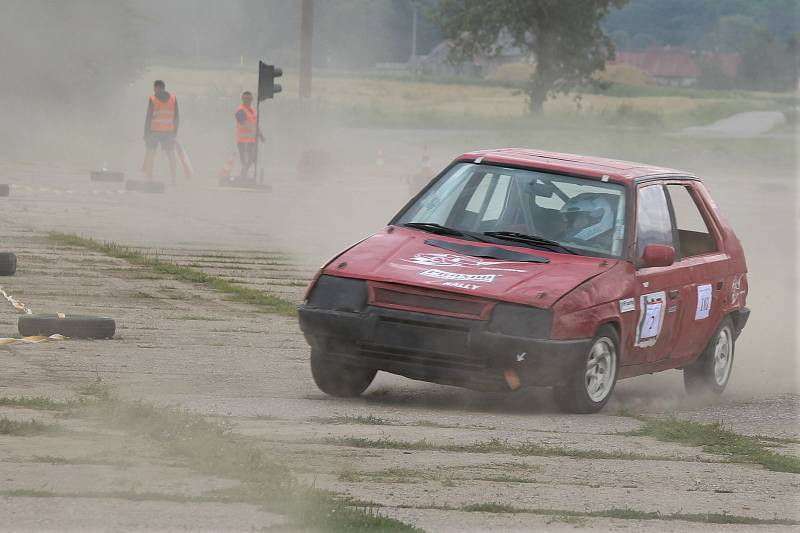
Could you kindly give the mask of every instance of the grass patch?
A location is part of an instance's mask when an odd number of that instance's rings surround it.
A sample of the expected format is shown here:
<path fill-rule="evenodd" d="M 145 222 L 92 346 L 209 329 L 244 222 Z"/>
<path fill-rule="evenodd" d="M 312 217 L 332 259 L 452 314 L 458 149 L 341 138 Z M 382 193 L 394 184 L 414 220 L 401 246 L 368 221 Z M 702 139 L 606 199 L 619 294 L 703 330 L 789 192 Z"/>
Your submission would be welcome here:
<path fill-rule="evenodd" d="M 198 321 L 225 321 L 228 319 L 215 317 L 199 315 L 180 315 L 182 316 L 168 317 L 173 320 Z"/>
<path fill-rule="evenodd" d="M 80 458 L 68 458 L 60 456 L 53 456 L 49 455 L 41 456 L 36 455 L 28 462 L 37 463 L 42 463 L 54 465 L 101 465 L 119 467 L 129 467 L 134 465 L 135 463 L 129 461 L 119 460 L 111 460 L 95 459 L 86 457 Z"/>
<path fill-rule="evenodd" d="M 155 501 L 179 503 L 229 502 L 236 500 L 211 493 L 206 495 L 192 496 L 167 493 L 127 491 L 119 491 L 97 492 L 92 491 L 80 492 L 70 492 L 62 493 L 42 490 L 20 489 L 0 490 L 0 496 L 7 497 L 26 497 L 49 498 L 61 497 L 66 498 L 87 498 L 91 499 L 98 498 L 102 499 L 109 498 L 122 499 L 132 501 Z"/>
<path fill-rule="evenodd" d="M 536 483 L 536 480 L 529 478 L 522 477 L 513 475 L 503 474 L 496 475 L 480 477 L 473 477 L 472 479 L 476 481 L 481 481 L 505 483 Z"/>
<path fill-rule="evenodd" d="M 26 421 L 18 421 L 2 417 L 0 420 L 0 435 L 19 436 L 28 436 L 39 435 L 56 431 L 59 429 L 57 426 L 43 423 L 33 419 Z"/>
<path fill-rule="evenodd" d="M 32 409 L 41 410 L 62 411 L 77 406 L 80 402 L 72 401 L 61 401 L 53 400 L 49 398 L 40 396 L 32 397 L 21 396 L 17 397 L 0 397 L 0 406 L 22 407 Z"/>
<path fill-rule="evenodd" d="M 172 276 L 179 280 L 202 284 L 216 290 L 231 295 L 231 301 L 252 304 L 284 316 L 294 317 L 297 313 L 295 304 L 277 296 L 253 288 L 241 286 L 227 279 L 207 274 L 201 270 L 169 261 L 160 260 L 157 255 L 151 255 L 111 242 L 104 242 L 72 234 L 57 232 L 49 232 L 48 237 L 51 241 L 64 245 L 80 247 L 116 258 L 123 259 L 134 265 L 148 268 L 160 274 Z"/>
<path fill-rule="evenodd" d="M 486 502 L 463 505 L 459 507 L 445 506 L 417 507 L 414 508 L 504 514 L 530 514 L 551 516 L 560 521 L 571 521 L 567 519 L 594 518 L 608 518 L 628 520 L 658 520 L 695 522 L 719 524 L 769 525 L 796 525 L 800 524 L 797 520 L 779 518 L 767 519 L 723 513 L 664 513 L 643 511 L 627 508 L 614 508 L 597 511 L 581 511 L 558 509 L 534 508 L 526 508 L 495 502 Z"/>
<path fill-rule="evenodd" d="M 642 428 L 627 434 L 651 436 L 661 441 L 677 442 L 694 446 L 701 446 L 705 452 L 727 456 L 733 461 L 759 464 L 770 470 L 783 472 L 800 473 L 800 458 L 779 454 L 767 449 L 769 446 L 756 437 L 740 435 L 724 428 L 721 423 L 702 423 L 674 418 L 646 420 Z"/>
<path fill-rule="evenodd" d="M 93 383 L 83 390 L 84 395 L 94 390 L 96 401 L 84 403 L 81 414 L 98 418 L 106 423 L 133 433 L 147 436 L 162 445 L 168 453 L 183 459 L 188 466 L 199 472 L 241 481 L 246 488 L 240 496 L 269 510 L 287 516 L 293 526 L 303 530 L 321 530 L 345 533 L 361 531 L 394 532 L 413 532 L 421 530 L 382 515 L 372 506 L 350 502 L 328 492 L 301 484 L 281 459 L 271 457 L 252 439 L 232 433 L 229 424 L 209 421 L 206 417 L 180 408 L 160 407 L 148 403 L 123 401 L 113 396 L 100 383 Z"/>
<path fill-rule="evenodd" d="M 407 441 L 395 440 L 384 437 L 373 439 L 349 436 L 351 437 L 332 437 L 321 440 L 325 444 L 364 448 L 439 451 L 470 453 L 505 453 L 518 456 L 571 457 L 575 458 L 596 459 L 656 460 L 675 460 L 671 457 L 653 456 L 628 452 L 593 450 L 579 450 L 562 447 L 548 446 L 530 442 L 518 444 L 495 438 L 482 442 L 478 442 L 471 444 L 449 445 L 441 445 L 432 443 L 424 439 L 417 441 Z"/>
<path fill-rule="evenodd" d="M 322 424 L 351 424 L 374 425 L 393 425 L 391 423 L 373 415 L 360 416 L 342 415 L 344 416 L 322 417 L 317 417 L 310 419 L 314 422 Z"/>

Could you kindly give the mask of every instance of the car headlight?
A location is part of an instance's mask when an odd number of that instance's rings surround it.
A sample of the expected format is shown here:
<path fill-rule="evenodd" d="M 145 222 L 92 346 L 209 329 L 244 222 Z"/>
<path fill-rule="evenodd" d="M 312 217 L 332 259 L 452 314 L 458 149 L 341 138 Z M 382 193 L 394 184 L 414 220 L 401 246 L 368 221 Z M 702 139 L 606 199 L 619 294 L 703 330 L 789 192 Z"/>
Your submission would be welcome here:
<path fill-rule="evenodd" d="M 549 337 L 553 319 L 553 311 L 548 309 L 542 309 L 521 305 L 500 303 L 495 306 L 489 325 L 489 331 L 502 334 L 514 336 L 545 339 Z"/>
<path fill-rule="evenodd" d="M 311 290 L 308 302 L 309 307 L 341 311 L 361 311 L 366 307 L 368 291 L 366 282 L 362 280 L 323 275 L 321 275 Z"/>

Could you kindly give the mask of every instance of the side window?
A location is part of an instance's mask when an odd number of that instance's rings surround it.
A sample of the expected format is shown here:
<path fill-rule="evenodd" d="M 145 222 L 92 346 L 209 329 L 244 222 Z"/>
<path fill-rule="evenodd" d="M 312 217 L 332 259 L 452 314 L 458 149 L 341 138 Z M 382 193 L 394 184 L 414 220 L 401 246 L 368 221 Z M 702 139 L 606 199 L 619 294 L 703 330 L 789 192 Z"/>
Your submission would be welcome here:
<path fill-rule="evenodd" d="M 672 227 L 669 209 L 664 189 L 661 185 L 652 185 L 643 187 L 638 190 L 637 215 L 637 257 L 641 257 L 647 244 L 657 244 L 674 246 L 672 235 Z"/>
<path fill-rule="evenodd" d="M 678 252 L 682 258 L 710 253 L 718 251 L 717 243 L 701 213 L 694 198 L 687 187 L 683 185 L 671 184 L 666 187 L 674 211 L 676 227 L 676 239 L 678 243 Z"/>

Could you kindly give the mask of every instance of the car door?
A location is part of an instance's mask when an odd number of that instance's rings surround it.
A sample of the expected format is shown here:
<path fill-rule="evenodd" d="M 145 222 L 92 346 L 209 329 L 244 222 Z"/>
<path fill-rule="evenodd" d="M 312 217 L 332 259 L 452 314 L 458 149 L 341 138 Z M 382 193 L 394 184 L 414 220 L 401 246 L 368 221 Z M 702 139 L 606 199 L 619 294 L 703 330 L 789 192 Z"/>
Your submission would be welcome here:
<path fill-rule="evenodd" d="M 681 359 L 700 353 L 705 347 L 721 318 L 723 306 L 721 300 L 728 255 L 723 251 L 721 234 L 708 206 L 704 204 L 702 197 L 696 189 L 699 184 L 690 180 L 667 181 L 665 186 L 673 216 L 676 261 L 675 265 L 687 274 L 682 280 L 681 295 L 682 308 L 679 313 L 679 321 L 670 358 Z"/>
<path fill-rule="evenodd" d="M 687 274 L 685 265 L 676 264 L 662 267 L 649 267 L 642 264 L 642 258 L 646 245 L 655 244 L 674 247 L 672 216 L 667 196 L 662 182 L 647 182 L 638 186 L 636 192 L 635 275 L 635 298 L 632 306 L 637 312 L 636 324 L 628 339 L 628 347 L 631 364 L 653 363 L 668 358 L 678 326 L 678 311 L 681 305 L 681 281 Z"/>

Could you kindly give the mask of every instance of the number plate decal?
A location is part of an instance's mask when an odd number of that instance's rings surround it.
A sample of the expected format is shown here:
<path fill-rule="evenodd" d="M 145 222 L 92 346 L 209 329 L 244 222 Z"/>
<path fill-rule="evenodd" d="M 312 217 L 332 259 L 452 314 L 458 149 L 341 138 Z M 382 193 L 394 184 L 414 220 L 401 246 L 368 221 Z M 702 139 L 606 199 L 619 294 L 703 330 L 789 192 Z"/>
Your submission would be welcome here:
<path fill-rule="evenodd" d="M 640 296 L 640 316 L 637 328 L 637 341 L 636 345 L 639 347 L 647 347 L 655 345 L 663 325 L 664 316 L 666 309 L 666 295 L 664 291 L 647 294 Z"/>

